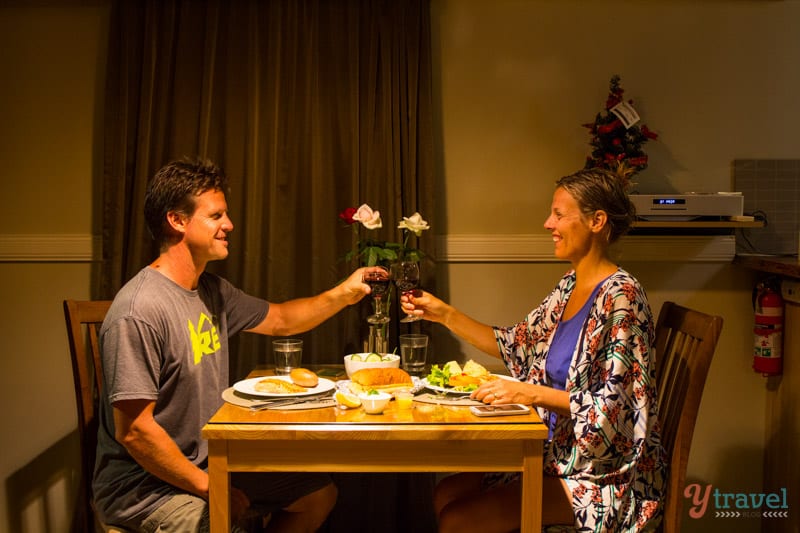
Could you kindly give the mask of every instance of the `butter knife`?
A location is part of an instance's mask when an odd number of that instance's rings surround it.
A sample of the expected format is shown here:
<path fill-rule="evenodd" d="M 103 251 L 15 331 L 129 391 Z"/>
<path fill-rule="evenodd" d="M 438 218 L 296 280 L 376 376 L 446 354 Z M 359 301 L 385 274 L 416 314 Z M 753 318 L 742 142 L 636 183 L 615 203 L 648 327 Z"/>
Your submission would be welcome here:
<path fill-rule="evenodd" d="M 303 397 L 287 398 L 268 400 L 250 405 L 249 410 L 254 411 L 265 409 L 275 408 L 320 401 L 333 398 L 331 394 L 322 394 L 324 395 L 309 396 Z"/>

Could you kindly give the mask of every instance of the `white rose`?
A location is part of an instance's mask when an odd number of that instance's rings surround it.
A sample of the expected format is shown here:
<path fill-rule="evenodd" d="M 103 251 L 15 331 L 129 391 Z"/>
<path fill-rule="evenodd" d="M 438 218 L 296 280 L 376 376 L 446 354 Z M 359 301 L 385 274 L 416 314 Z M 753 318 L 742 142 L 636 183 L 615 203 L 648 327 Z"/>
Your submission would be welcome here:
<path fill-rule="evenodd" d="M 427 221 L 424 220 L 418 212 L 416 212 L 409 217 L 403 217 L 398 226 L 399 229 L 405 229 L 413 232 L 418 237 L 421 235 L 422 231 L 429 229 L 429 225 Z"/>
<path fill-rule="evenodd" d="M 380 228 L 382 227 L 382 222 L 379 211 L 374 211 L 366 204 L 362 204 L 357 210 L 355 214 L 352 217 L 353 220 L 361 222 L 363 226 L 370 230 Z"/>

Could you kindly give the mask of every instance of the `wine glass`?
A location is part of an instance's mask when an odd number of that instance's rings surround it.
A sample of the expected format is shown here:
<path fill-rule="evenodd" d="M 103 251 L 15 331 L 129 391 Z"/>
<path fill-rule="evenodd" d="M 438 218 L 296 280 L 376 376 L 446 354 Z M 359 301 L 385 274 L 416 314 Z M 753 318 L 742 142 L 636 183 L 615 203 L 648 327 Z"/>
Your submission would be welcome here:
<path fill-rule="evenodd" d="M 408 294 L 418 287 L 420 279 L 420 272 L 419 263 L 412 261 L 400 261 L 391 265 L 391 277 L 399 291 L 404 294 Z M 405 315 L 407 316 L 399 321 L 405 323 L 418 321 L 421 317 L 414 315 Z"/>
<path fill-rule="evenodd" d="M 374 314 L 367 317 L 368 324 L 384 324 L 391 319 L 383 313 L 382 299 L 388 293 L 390 279 L 388 273 L 385 269 L 367 272 L 363 275 L 363 281 L 371 287 L 371 292 L 373 299 Z"/>

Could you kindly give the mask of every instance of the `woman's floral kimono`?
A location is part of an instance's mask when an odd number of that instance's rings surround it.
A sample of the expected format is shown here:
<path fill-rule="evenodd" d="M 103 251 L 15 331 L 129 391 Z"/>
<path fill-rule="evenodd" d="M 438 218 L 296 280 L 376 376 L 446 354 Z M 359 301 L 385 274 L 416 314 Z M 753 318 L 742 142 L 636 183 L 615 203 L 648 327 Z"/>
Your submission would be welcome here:
<path fill-rule="evenodd" d="M 641 531 L 653 528 L 660 519 L 665 488 L 666 467 L 660 442 L 654 372 L 651 345 L 654 341 L 654 325 L 646 295 L 636 279 L 622 269 L 603 282 L 591 307 L 569 367 L 566 388 L 569 394 L 570 417 L 558 416 L 551 443 L 545 445 L 545 474 L 563 478 L 572 492 L 575 517 L 574 527 L 579 531 Z M 544 368 L 550 343 L 575 284 L 575 272 L 571 271 L 565 275 L 551 294 L 518 325 L 507 328 L 494 328 L 503 358 L 512 375 L 529 383 L 549 385 Z M 549 420 L 549 411 L 537 408 L 542 420 Z"/>

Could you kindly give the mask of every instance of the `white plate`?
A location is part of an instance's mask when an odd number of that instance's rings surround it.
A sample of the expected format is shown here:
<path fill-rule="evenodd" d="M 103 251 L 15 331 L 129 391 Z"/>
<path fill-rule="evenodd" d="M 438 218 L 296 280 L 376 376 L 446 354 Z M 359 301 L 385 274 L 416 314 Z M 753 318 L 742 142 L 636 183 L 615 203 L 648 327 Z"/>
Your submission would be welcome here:
<path fill-rule="evenodd" d="M 470 395 L 472 391 L 459 391 L 452 388 L 442 387 L 431 384 L 427 382 L 427 377 L 422 379 L 425 387 L 436 392 L 443 393 L 458 395 Z M 501 379 L 514 380 L 512 377 L 504 375 L 492 374 L 494 376 Z"/>
<path fill-rule="evenodd" d="M 413 387 L 409 390 L 414 394 L 424 389 L 426 385 L 425 384 L 424 380 L 419 378 L 415 376 L 411 376 Z M 346 392 L 350 392 L 349 386 L 351 382 L 350 380 L 338 380 L 335 385 L 338 390 L 342 390 Z"/>
<path fill-rule="evenodd" d="M 261 376 L 263 377 L 252 378 L 236 382 L 233 386 L 235 391 L 249 395 L 265 397 L 297 397 L 324 393 L 334 389 L 335 385 L 333 381 L 325 378 L 319 378 L 318 385 L 303 392 L 291 393 L 272 393 L 262 392 L 255 389 L 255 384 L 262 380 L 269 378 L 283 380 L 281 381 L 291 382 L 290 376 Z"/>

